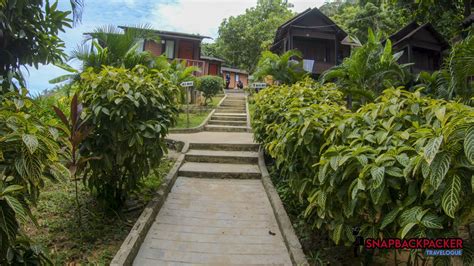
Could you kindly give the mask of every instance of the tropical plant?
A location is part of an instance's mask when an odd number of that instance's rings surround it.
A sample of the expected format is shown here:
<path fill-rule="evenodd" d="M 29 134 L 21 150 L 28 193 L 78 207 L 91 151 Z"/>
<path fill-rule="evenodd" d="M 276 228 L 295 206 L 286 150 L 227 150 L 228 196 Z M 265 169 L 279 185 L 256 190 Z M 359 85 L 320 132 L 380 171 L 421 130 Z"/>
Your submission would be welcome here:
<path fill-rule="evenodd" d="M 261 91 L 255 95 L 255 111 L 251 120 L 255 140 L 262 144 L 268 154 L 275 159 L 275 164 L 282 176 L 286 177 L 291 187 L 295 187 L 294 182 L 299 182 L 305 177 L 314 177 L 313 163 L 319 159 L 320 148 L 325 141 L 323 137 L 324 129 L 329 126 L 335 120 L 342 118 L 347 111 L 341 103 L 343 102 L 342 94 L 332 83 L 322 86 L 308 78 L 304 81 L 290 86 L 272 86 Z"/>
<path fill-rule="evenodd" d="M 208 101 L 212 101 L 212 97 L 223 91 L 224 87 L 224 82 L 222 78 L 223 77 L 207 75 L 209 76 L 203 76 L 199 78 L 198 84 L 198 90 L 202 92 L 204 97 L 205 97 L 204 104 L 205 105 L 206 105 Z"/>
<path fill-rule="evenodd" d="M 318 227 L 323 225 L 330 231 L 335 242 L 351 243 L 354 239 L 350 231 L 353 226 L 360 226 L 362 236 L 366 238 L 389 237 L 397 236 L 401 238 L 420 237 L 434 238 L 439 237 L 454 237 L 458 235 L 458 228 L 472 222 L 473 216 L 471 202 L 474 198 L 474 194 L 470 185 L 474 164 L 473 155 L 474 109 L 461 104 L 422 97 L 419 91 L 413 93 L 398 89 L 389 89 L 374 103 L 364 106 L 356 112 L 342 120 L 336 121 L 325 131 L 325 143 L 321 149 L 321 158 L 315 165 L 315 175 L 302 183 L 305 188 L 302 197 L 308 199 L 308 206 L 305 213 L 307 217 L 313 217 L 314 224 Z"/>
<path fill-rule="evenodd" d="M 167 150 L 164 139 L 168 132 L 168 128 L 174 124 L 177 116 L 177 106 L 178 88 L 166 78 L 166 75 L 154 69 L 149 69 L 143 66 L 137 66 L 130 70 L 105 66 L 98 74 L 91 68 L 81 75 L 82 100 L 84 107 L 83 113 L 85 126 L 94 127 L 94 132 L 85 139 L 81 148 L 81 156 L 102 158 L 98 160 L 92 160 L 88 162 L 88 173 L 85 177 L 85 182 L 101 201 L 114 208 L 120 207 L 131 190 L 135 189 L 141 178 L 148 175 L 149 171 L 159 165 L 160 160 Z"/>
<path fill-rule="evenodd" d="M 76 93 L 71 99 L 69 113 L 69 120 L 67 116 L 60 108 L 53 106 L 54 111 L 62 123 L 58 128 L 62 130 L 67 137 L 67 141 L 65 141 L 67 145 L 67 149 L 70 153 L 68 155 L 68 161 L 65 165 L 68 167 L 71 177 L 75 184 L 75 196 L 78 215 L 78 225 L 81 227 L 82 218 L 78 187 L 79 175 L 81 175 L 85 169 L 88 161 L 101 158 L 80 156 L 80 148 L 82 143 L 89 135 L 92 129 L 92 128 L 86 125 L 82 119 L 81 116 L 83 108 L 78 99 L 78 94 Z"/>
<path fill-rule="evenodd" d="M 19 221 L 30 219 L 35 221 L 30 211 L 29 206 L 36 203 L 45 178 L 53 180 L 63 180 L 69 177 L 68 171 L 61 163 L 58 155 L 59 147 L 56 142 L 58 138 L 58 131 L 54 128 L 54 124 L 45 124 L 30 111 L 33 104 L 31 99 L 26 96 L 27 92 L 24 88 L 20 94 L 15 91 L 6 93 L 0 97 L 0 169 L 1 177 L 0 184 L 1 188 L 0 205 L 0 248 L 0 264 L 34 260 L 36 255 L 36 259 L 42 260 L 44 254 L 40 251 L 36 252 L 34 246 L 30 246 L 27 239 L 22 233 L 19 226 Z"/>
<path fill-rule="evenodd" d="M 79 46 L 71 52 L 70 60 L 80 60 L 82 63 L 82 72 L 90 67 L 94 68 L 97 72 L 101 70 L 102 66 L 107 66 L 122 67 L 130 69 L 138 65 L 144 65 L 148 67 L 152 67 L 154 60 L 154 56 L 147 51 L 139 51 L 140 40 L 145 39 L 151 39 L 157 41 L 158 37 L 150 30 L 149 26 L 132 27 L 128 27 L 123 30 L 114 26 L 105 26 L 96 28 L 92 33 L 87 34 L 84 44 Z M 78 74 L 72 70 L 73 74 Z"/>
<path fill-rule="evenodd" d="M 422 97 L 420 91 L 410 92 L 400 89 L 388 89 L 373 103 L 365 105 L 355 112 L 350 112 L 332 103 L 342 99 L 335 94 L 328 100 L 327 95 L 333 90 L 308 88 L 297 88 L 303 84 L 298 84 L 291 87 L 267 88 L 255 96 L 256 108 L 252 123 L 257 140 L 276 161 L 276 165 L 289 180 L 290 187 L 305 207 L 305 215 L 310 223 L 317 228 L 328 231 L 335 243 L 353 244 L 352 227 L 360 227 L 360 235 L 365 238 L 394 237 L 406 238 L 417 237 L 437 238 L 458 236 L 458 228 L 473 222 L 472 204 L 474 193 L 471 185 L 474 168 L 474 109 L 459 103 Z M 473 259 L 465 254 L 464 259 Z"/>
<path fill-rule="evenodd" d="M 56 61 L 60 61 L 65 57 L 64 50 L 64 43 L 58 36 L 59 31 L 64 31 L 65 28 L 71 27 L 70 22 L 73 22 L 68 17 L 71 11 L 61 11 L 57 9 L 57 0 L 51 5 L 49 1 L 37 0 L 23 1 L 7 0 L 0 6 L 0 21 L 2 21 L 0 28 L 0 80 L 3 92 L 11 90 L 16 87 L 14 80 L 18 81 L 24 87 L 24 79 L 20 70 L 20 66 L 33 66 L 37 68 L 39 64 L 46 64 Z M 79 4 L 82 1 L 74 1 Z"/>
<path fill-rule="evenodd" d="M 264 80 L 266 76 L 271 76 L 274 81 L 278 84 L 293 84 L 303 79 L 307 74 L 303 68 L 303 63 L 301 60 L 302 57 L 300 52 L 296 50 L 290 50 L 281 55 L 277 55 L 269 51 L 264 51 L 257 65 L 256 70 L 253 74 L 254 79 L 259 80 Z"/>
<path fill-rule="evenodd" d="M 449 55 L 445 60 L 440 70 L 432 73 L 425 72 L 421 72 L 417 78 L 420 83 L 416 87 L 427 87 L 427 91 L 436 97 L 447 99 L 460 99 L 469 104 L 473 103 L 471 99 L 474 95 L 474 87 L 470 79 L 474 74 L 474 34 L 472 31 L 466 39 L 454 44 Z"/>
<path fill-rule="evenodd" d="M 398 64 L 398 60 L 403 53 L 403 51 L 393 54 L 391 42 L 388 38 L 383 46 L 380 41 L 380 34 L 374 34 L 370 28 L 368 31 L 368 42 L 354 51 L 350 57 L 344 59 L 343 63 L 336 66 L 323 73 L 320 79 L 322 83 L 330 81 L 335 81 L 339 88 L 343 91 L 347 98 L 347 104 L 350 109 L 353 105 L 354 100 L 357 105 L 372 101 L 387 87 L 405 85 L 411 78 L 406 68 L 411 64 Z"/>

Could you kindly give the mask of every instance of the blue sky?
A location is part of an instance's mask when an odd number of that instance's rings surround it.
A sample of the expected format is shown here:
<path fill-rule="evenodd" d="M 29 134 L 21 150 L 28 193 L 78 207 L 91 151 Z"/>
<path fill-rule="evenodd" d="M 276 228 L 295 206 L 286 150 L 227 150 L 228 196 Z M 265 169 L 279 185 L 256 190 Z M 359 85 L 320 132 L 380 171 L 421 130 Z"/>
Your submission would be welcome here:
<path fill-rule="evenodd" d="M 147 24 L 156 29 L 194 33 L 213 37 L 217 37 L 217 30 L 222 20 L 227 17 L 234 16 L 244 13 L 246 8 L 255 6 L 257 0 L 85 0 L 85 6 L 82 23 L 71 29 L 67 29 L 65 33 L 59 35 L 65 41 L 67 54 L 81 43 L 84 33 L 105 25 L 140 25 Z M 53 87 L 48 81 L 66 72 L 52 65 L 45 65 L 38 69 L 28 68 L 29 72 L 25 74 L 30 92 L 34 94 Z M 289 0 L 295 6 L 291 9 L 299 13 L 309 7 L 318 7 L 326 1 L 324 0 Z M 59 8 L 63 10 L 70 10 L 70 0 L 59 0 Z M 72 65 L 78 66 L 78 62 L 71 62 Z"/>

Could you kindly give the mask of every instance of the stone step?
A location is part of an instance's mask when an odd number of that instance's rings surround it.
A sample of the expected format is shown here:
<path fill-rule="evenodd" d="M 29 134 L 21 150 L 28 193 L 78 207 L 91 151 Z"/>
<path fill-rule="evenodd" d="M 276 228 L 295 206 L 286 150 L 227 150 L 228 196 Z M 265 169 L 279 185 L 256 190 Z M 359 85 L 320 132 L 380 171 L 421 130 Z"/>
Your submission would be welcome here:
<path fill-rule="evenodd" d="M 206 125 L 205 128 L 206 131 L 221 132 L 247 132 L 247 127 L 245 126 L 233 126 L 215 125 Z"/>
<path fill-rule="evenodd" d="M 259 146 L 258 144 L 248 143 L 190 143 L 189 146 L 190 149 L 207 150 L 232 151 L 258 151 Z M 231 138 L 231 136 L 228 137 Z"/>
<path fill-rule="evenodd" d="M 189 162 L 195 162 L 218 163 L 223 163 L 246 164 L 258 164 L 258 152 L 252 151 L 226 151 L 206 150 L 202 150 L 192 149 L 187 152 L 185 156 L 185 160 Z"/>
<path fill-rule="evenodd" d="M 229 109 L 225 109 L 219 108 L 216 111 L 216 113 L 229 113 L 242 114 L 246 114 L 246 111 L 244 110 Z"/>
<path fill-rule="evenodd" d="M 258 165 L 254 164 L 239 164 L 217 163 L 205 163 L 189 162 L 185 162 L 181 167 L 177 173 L 181 176 L 189 177 L 212 178 L 228 178 L 251 179 L 256 179 L 261 178 L 261 174 Z"/>
<path fill-rule="evenodd" d="M 241 112 L 245 112 L 244 113 L 246 112 L 246 108 L 245 107 L 239 108 L 241 107 L 219 107 L 218 106 L 217 111 L 220 110 L 233 110 Z"/>
<path fill-rule="evenodd" d="M 219 105 L 219 107 L 234 108 L 244 108 L 244 109 L 246 108 L 245 104 L 241 105 L 242 104 L 236 105 L 238 104 L 233 105 L 235 104 L 223 104 Z"/>
<path fill-rule="evenodd" d="M 208 122 L 208 125 L 220 125 L 237 126 L 245 126 L 247 125 L 246 120 L 237 121 L 219 120 L 214 119 L 210 118 L 212 119 Z"/>
<path fill-rule="evenodd" d="M 213 120 L 226 121 L 236 121 L 245 122 L 247 120 L 246 116 L 239 117 L 237 116 L 224 116 L 220 115 L 218 116 L 214 115 L 210 118 Z"/>
<path fill-rule="evenodd" d="M 247 115 L 246 113 L 221 113 L 217 112 L 217 109 L 213 116 L 219 116 L 236 117 L 245 117 L 246 119 Z"/>

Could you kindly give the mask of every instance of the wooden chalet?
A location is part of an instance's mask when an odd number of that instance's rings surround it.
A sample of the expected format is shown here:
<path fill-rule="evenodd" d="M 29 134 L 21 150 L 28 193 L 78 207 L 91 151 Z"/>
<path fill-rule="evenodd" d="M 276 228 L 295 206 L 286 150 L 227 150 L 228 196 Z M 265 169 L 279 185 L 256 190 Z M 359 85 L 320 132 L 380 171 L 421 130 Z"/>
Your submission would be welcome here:
<path fill-rule="evenodd" d="M 420 26 L 416 22 L 412 22 L 388 38 L 392 41 L 393 50 L 394 52 L 403 51 L 403 56 L 399 59 L 399 63 L 414 63 L 410 68 L 411 72 L 416 74 L 422 71 L 432 72 L 439 69 L 442 62 L 443 52 L 449 48 L 449 44 L 434 28 L 429 22 Z"/>
<path fill-rule="evenodd" d="M 229 88 L 233 89 L 237 89 L 238 87 L 237 88 L 238 81 L 241 81 L 244 87 L 248 87 L 248 77 L 249 73 L 247 71 L 235 68 L 227 67 L 222 67 L 222 77 L 224 81 L 229 80 Z"/>
<path fill-rule="evenodd" d="M 275 53 L 280 54 L 293 49 L 299 50 L 302 54 L 303 58 L 303 65 L 306 71 L 310 72 L 315 75 L 319 75 L 330 68 L 341 63 L 344 58 L 350 56 L 351 44 L 347 42 L 347 38 L 348 34 L 338 26 L 330 19 L 316 8 L 312 8 L 302 12 L 279 27 L 277 30 L 273 45 L 270 50 Z"/>
<path fill-rule="evenodd" d="M 220 75 L 221 71 L 221 64 L 225 61 L 221 59 L 212 57 L 201 56 L 201 46 L 202 40 L 210 37 L 194 34 L 157 30 L 150 30 L 159 37 L 159 42 L 152 40 L 143 40 L 141 51 L 148 51 L 157 56 L 164 55 L 170 60 L 178 59 L 186 61 L 187 66 L 196 66 L 201 70 L 194 73 L 195 76 L 210 75 Z M 126 31 L 127 27 L 121 27 Z"/>

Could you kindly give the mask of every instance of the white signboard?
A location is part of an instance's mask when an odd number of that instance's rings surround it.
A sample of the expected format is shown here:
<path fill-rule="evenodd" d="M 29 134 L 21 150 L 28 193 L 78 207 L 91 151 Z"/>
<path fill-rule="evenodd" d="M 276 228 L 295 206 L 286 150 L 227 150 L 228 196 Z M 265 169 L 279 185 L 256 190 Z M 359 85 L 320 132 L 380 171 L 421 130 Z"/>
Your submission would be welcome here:
<path fill-rule="evenodd" d="M 192 87 L 194 86 L 194 82 L 192 81 L 184 81 L 186 82 L 182 82 L 180 85 L 183 87 Z"/>
<path fill-rule="evenodd" d="M 266 88 L 267 86 L 267 84 L 265 83 L 252 83 L 251 87 L 257 89 Z"/>

